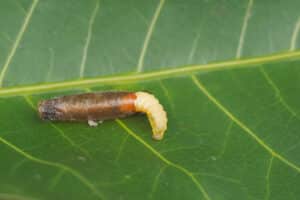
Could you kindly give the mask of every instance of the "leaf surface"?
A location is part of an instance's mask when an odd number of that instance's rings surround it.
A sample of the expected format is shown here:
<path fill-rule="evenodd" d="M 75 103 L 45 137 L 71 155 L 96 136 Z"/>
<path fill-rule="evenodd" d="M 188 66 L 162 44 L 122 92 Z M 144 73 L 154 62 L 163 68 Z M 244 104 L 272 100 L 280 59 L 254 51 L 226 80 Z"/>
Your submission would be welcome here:
<path fill-rule="evenodd" d="M 1 157 L 0 172 L 0 199 L 135 199 L 201 199 L 212 200 L 253 199 L 299 199 L 300 170 L 299 103 L 300 58 L 298 34 L 300 29 L 299 12 L 300 1 L 290 0 L 279 2 L 265 1 L 194 1 L 164 0 L 148 1 L 132 0 L 128 1 L 114 0 L 63 1 L 53 0 L 5 0 L 0 2 L 0 86 L 0 153 Z M 159 142 L 151 140 L 151 128 L 145 116 L 137 115 L 129 118 L 107 121 L 94 129 L 83 123 L 42 122 L 37 115 L 37 104 L 39 100 L 61 95 L 103 90 L 150 91 L 158 98 L 168 113 L 168 128 L 164 140 Z"/>

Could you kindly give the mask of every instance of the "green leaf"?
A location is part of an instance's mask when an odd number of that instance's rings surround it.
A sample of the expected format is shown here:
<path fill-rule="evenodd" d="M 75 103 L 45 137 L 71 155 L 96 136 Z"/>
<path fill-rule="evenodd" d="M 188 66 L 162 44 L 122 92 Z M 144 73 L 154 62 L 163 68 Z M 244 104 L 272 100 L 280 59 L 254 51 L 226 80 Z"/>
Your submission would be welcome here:
<path fill-rule="evenodd" d="M 300 169 L 300 151 L 299 122 L 300 104 L 299 97 L 300 83 L 300 52 L 296 51 L 300 41 L 298 37 L 300 29 L 299 12 L 300 0 L 287 0 L 283 2 L 247 0 L 241 1 L 193 0 L 189 1 L 169 0 L 131 0 L 127 1 L 117 0 L 64 0 L 2 0 L 0 4 L 0 86 L 0 199 L 179 199 L 231 200 L 236 199 L 266 199 L 299 199 Z M 37 115 L 37 101 L 56 96 L 90 91 L 110 90 L 149 91 L 158 98 L 168 113 L 168 129 L 164 139 L 158 142 L 151 139 L 151 129 L 146 117 L 138 115 L 124 119 L 107 121 L 93 129 L 85 123 L 42 122 Z"/>

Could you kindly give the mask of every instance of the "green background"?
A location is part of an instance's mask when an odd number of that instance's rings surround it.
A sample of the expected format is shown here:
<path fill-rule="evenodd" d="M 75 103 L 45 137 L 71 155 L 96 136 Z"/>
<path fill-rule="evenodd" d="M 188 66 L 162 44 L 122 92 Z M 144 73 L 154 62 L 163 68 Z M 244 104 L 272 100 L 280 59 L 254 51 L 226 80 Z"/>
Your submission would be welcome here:
<path fill-rule="evenodd" d="M 239 199 L 260 200 L 300 199 L 300 125 L 299 120 L 300 58 L 298 34 L 300 30 L 299 0 L 276 1 L 272 0 L 159 0 L 1 0 L 0 8 L 0 199 L 10 200 L 53 199 L 186 199 L 227 200 Z M 158 98 L 168 113 L 168 129 L 164 139 L 158 142 L 151 139 L 151 128 L 145 116 L 137 115 L 126 119 L 107 121 L 93 129 L 84 123 L 57 123 L 43 122 L 38 118 L 36 107 L 38 100 L 61 95 L 102 90 L 150 91 Z"/>

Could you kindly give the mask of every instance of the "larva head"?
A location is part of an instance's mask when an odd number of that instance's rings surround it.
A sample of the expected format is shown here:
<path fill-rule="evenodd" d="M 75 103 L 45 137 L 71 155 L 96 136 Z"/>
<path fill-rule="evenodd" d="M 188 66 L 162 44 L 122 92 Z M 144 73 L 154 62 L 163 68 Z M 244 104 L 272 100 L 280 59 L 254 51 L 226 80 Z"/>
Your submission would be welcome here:
<path fill-rule="evenodd" d="M 155 133 L 153 130 L 153 133 L 152 138 L 156 140 L 162 140 L 164 135 L 164 131 L 160 131 Z"/>
<path fill-rule="evenodd" d="M 148 93 L 144 92 L 136 92 L 137 100 L 136 98 L 135 105 L 136 111 L 146 113 L 147 115 L 152 128 L 153 133 L 152 137 L 156 140 L 160 140 L 163 139 L 164 133 L 166 131 L 167 127 L 167 116 L 162 106 L 156 98 L 152 95 Z"/>
<path fill-rule="evenodd" d="M 39 102 L 38 107 L 39 115 L 41 119 L 46 120 L 59 120 L 61 117 L 62 116 L 62 112 L 57 108 L 57 104 L 56 99 L 51 99 L 53 100 L 44 100 Z"/>

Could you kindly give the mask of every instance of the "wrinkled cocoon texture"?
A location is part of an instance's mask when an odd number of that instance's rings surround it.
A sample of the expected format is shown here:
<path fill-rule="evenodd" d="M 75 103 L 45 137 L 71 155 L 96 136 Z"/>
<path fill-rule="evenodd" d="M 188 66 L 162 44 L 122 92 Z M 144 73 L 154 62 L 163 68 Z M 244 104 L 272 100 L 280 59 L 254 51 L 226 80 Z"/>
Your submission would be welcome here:
<path fill-rule="evenodd" d="M 153 138 L 157 140 L 161 140 L 162 139 L 167 128 L 167 116 L 162 106 L 156 98 L 152 95 L 148 93 L 144 92 L 136 92 L 135 108 L 137 112 L 141 112 L 146 113 L 150 122 L 152 128 L 153 134 Z"/>

